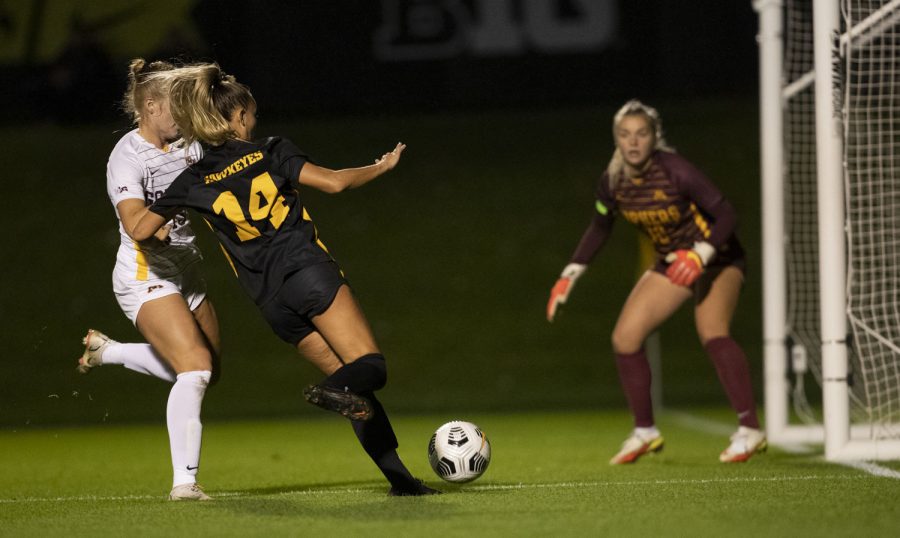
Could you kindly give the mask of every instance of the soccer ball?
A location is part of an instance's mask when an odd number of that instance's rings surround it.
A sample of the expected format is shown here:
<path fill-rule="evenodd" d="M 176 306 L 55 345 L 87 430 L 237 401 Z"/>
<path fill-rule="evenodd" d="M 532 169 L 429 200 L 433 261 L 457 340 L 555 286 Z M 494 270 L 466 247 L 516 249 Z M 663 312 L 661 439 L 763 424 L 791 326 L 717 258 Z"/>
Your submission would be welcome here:
<path fill-rule="evenodd" d="M 431 438 L 428 448 L 428 456 L 430 465 L 438 476 L 449 482 L 462 483 L 471 481 L 481 476 L 488 467 L 491 457 L 491 448 L 490 443 L 482 431 L 474 424 L 464 421 L 451 421 L 438 428 Z"/>

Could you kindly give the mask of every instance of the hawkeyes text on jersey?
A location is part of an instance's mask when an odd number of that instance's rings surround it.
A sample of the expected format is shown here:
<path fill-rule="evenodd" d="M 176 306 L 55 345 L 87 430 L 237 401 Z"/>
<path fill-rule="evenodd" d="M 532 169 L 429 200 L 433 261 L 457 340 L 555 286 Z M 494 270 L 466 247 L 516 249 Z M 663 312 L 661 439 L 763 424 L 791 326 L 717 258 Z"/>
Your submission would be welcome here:
<path fill-rule="evenodd" d="M 201 213 L 215 231 L 242 285 L 257 304 L 262 305 L 278 291 L 286 277 L 296 271 L 314 264 L 331 261 L 331 257 L 317 236 L 317 231 L 301 202 L 298 190 L 300 171 L 309 158 L 289 141 L 279 137 L 272 137 L 257 143 L 233 140 L 216 147 L 206 147 L 202 160 L 184 171 L 149 209 L 165 218 L 184 206 Z"/>

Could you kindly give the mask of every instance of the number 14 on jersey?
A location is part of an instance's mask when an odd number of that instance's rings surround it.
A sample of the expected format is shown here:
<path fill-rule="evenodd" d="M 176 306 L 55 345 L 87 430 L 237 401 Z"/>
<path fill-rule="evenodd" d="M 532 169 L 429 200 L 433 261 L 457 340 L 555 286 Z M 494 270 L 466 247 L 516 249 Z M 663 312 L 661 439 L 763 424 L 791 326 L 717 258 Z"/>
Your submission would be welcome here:
<path fill-rule="evenodd" d="M 250 218 L 249 223 L 238 198 L 230 191 L 225 191 L 220 194 L 212 205 L 212 209 L 218 214 L 222 215 L 235 225 L 238 238 L 243 242 L 262 236 L 260 231 L 252 222 L 262 222 L 267 219 L 275 229 L 279 228 L 287 216 L 289 209 L 284 198 L 278 191 L 277 187 L 269 173 L 266 172 L 253 178 L 251 182 L 249 199 L 247 208 Z"/>

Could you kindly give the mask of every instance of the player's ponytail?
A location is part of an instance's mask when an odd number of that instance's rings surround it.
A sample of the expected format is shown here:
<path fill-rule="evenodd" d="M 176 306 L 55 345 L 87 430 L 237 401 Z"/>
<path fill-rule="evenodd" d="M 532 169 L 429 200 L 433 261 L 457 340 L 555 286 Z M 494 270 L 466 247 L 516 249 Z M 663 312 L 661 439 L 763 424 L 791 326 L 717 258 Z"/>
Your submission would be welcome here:
<path fill-rule="evenodd" d="M 188 145 L 196 139 L 215 147 L 236 136 L 229 125 L 228 120 L 234 111 L 240 108 L 249 108 L 255 101 L 248 88 L 235 80 L 233 76 L 227 74 L 215 63 L 186 66 L 174 71 L 170 88 L 170 104 L 173 118 L 181 129 L 184 140 Z"/>
<path fill-rule="evenodd" d="M 135 58 L 130 63 L 128 73 L 128 85 L 122 100 L 122 109 L 130 116 L 135 124 L 140 123 L 144 103 L 147 98 L 164 99 L 166 94 L 166 84 L 157 74 L 174 69 L 171 63 L 163 61 L 156 61 L 148 63 L 142 58 Z"/>

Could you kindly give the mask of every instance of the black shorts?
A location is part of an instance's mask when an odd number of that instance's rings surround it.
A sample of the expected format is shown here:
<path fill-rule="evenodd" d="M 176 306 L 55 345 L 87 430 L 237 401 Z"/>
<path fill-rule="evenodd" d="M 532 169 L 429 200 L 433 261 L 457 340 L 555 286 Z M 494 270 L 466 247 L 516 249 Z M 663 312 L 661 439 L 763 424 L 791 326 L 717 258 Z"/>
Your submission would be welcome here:
<path fill-rule="evenodd" d="M 723 252 L 718 254 L 704 270 L 700 277 L 696 280 L 692 286 L 692 290 L 694 295 L 694 301 L 697 305 L 704 300 L 710 291 L 713 283 L 721 272 L 728 267 L 734 267 L 741 271 L 742 275 L 746 275 L 747 263 L 743 249 L 738 248 Z M 663 260 L 658 260 L 656 264 L 652 267 L 652 270 L 665 276 L 669 264 Z"/>
<path fill-rule="evenodd" d="M 311 266 L 290 274 L 274 297 L 265 304 L 260 307 L 261 312 L 275 333 L 285 342 L 295 345 L 316 330 L 310 319 L 321 314 L 330 307 L 340 287 L 347 283 L 336 263 L 326 262 Z"/>

